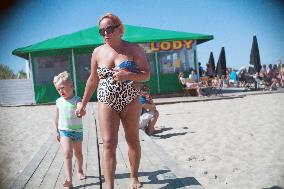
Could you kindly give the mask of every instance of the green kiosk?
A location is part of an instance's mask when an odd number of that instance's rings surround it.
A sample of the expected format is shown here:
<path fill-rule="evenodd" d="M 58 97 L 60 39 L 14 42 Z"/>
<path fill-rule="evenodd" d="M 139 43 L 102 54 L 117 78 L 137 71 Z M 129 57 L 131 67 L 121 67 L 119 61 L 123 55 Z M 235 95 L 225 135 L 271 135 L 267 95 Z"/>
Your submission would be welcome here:
<path fill-rule="evenodd" d="M 26 47 L 15 49 L 11 54 L 24 58 L 29 61 L 30 74 L 33 80 L 34 92 L 35 100 L 36 104 L 50 103 L 54 102 L 58 98 L 58 94 L 52 83 L 54 75 L 66 70 L 72 74 L 76 94 L 82 97 L 84 92 L 85 85 L 90 71 L 90 62 L 93 49 L 103 43 L 103 38 L 99 35 L 97 26 L 83 30 L 46 40 Z M 197 45 L 213 39 L 212 35 L 195 34 L 191 33 L 156 29 L 152 28 L 125 25 L 125 32 L 123 39 L 127 41 L 139 44 L 144 48 L 148 58 L 149 65 L 151 72 L 151 79 L 147 82 L 151 88 L 151 94 L 164 94 L 178 92 L 182 90 L 177 78 L 178 73 L 182 71 L 187 73 L 190 68 L 197 69 Z M 96 101 L 96 95 L 94 94 L 91 99 Z"/>

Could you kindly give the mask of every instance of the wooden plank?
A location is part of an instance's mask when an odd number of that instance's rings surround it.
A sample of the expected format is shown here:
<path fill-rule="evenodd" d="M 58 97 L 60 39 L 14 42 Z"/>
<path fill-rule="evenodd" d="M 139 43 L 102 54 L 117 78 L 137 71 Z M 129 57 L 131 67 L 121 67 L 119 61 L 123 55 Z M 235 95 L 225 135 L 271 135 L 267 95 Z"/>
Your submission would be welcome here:
<path fill-rule="evenodd" d="M 96 124 L 93 116 L 93 112 L 90 107 L 92 106 L 88 106 L 88 112 L 91 112 L 91 116 L 90 113 L 87 117 L 86 122 L 86 126 L 88 127 L 88 131 L 86 149 L 86 162 L 85 173 L 86 177 L 85 184 L 85 188 L 100 188 L 100 183 L 98 165 L 98 161 L 97 154 L 98 152 L 96 144 L 96 129 L 95 131 Z"/>
<path fill-rule="evenodd" d="M 141 140 L 142 154 L 142 158 L 148 159 L 147 160 L 145 164 L 141 163 L 141 168 L 142 166 L 144 170 L 149 170 L 145 173 L 150 176 L 148 176 L 150 181 L 149 182 L 144 184 L 143 188 L 149 188 L 149 189 L 154 187 L 163 188 L 184 188 L 183 184 L 181 182 L 176 176 L 168 167 L 163 164 L 163 162 L 160 157 L 155 154 L 155 152 L 152 147 L 153 144 L 149 141 L 145 140 L 141 134 L 143 131 L 140 132 Z M 158 150 L 160 149 L 156 149 L 154 150 Z"/>
<path fill-rule="evenodd" d="M 143 188 L 148 189 L 157 188 L 161 188 L 165 186 L 169 187 L 171 185 L 167 185 L 165 181 L 161 181 L 156 177 L 162 174 L 164 172 L 159 172 L 159 168 L 148 159 L 147 156 L 152 156 L 152 154 L 150 153 L 144 153 L 144 148 L 148 148 L 149 147 L 144 145 L 144 141 L 140 139 L 141 149 L 141 154 L 140 165 L 138 173 L 138 177 L 139 181 L 143 184 Z M 119 132 L 119 140 L 118 147 L 117 162 L 118 162 L 116 174 L 117 175 L 116 182 L 118 187 L 116 188 L 128 188 L 130 185 L 131 180 L 130 179 L 130 167 L 128 157 L 128 146 L 125 140 L 124 135 L 123 129 L 122 128 Z M 124 164 L 126 166 L 118 166 Z M 158 160 L 157 160 L 158 163 L 162 161 Z M 120 177 L 117 176 L 120 175 Z"/>
<path fill-rule="evenodd" d="M 62 189 L 63 187 L 63 183 L 65 182 L 66 178 L 65 173 L 64 164 L 62 161 L 62 164 L 61 169 L 56 180 L 56 182 L 54 188 L 57 189 Z M 63 158 L 63 155 L 62 156 Z"/>
<path fill-rule="evenodd" d="M 149 146 L 145 146 L 145 142 L 142 139 L 141 141 L 141 159 L 139 173 L 139 179 L 142 184 L 143 184 L 143 188 L 147 189 L 156 188 L 161 188 L 165 186 L 165 184 L 159 180 L 159 168 L 152 162 L 151 161 L 150 156 L 151 158 L 152 154 L 149 154 L 147 149 L 148 147 Z"/>
<path fill-rule="evenodd" d="M 145 189 L 160 188 L 175 188 L 183 189 L 181 188 L 204 189 L 188 170 L 184 170 L 181 165 L 175 161 L 159 146 L 148 136 L 142 131 L 140 131 L 141 157 L 139 173 L 138 172 L 139 179 Z M 60 146 L 55 141 L 53 136 L 48 142 L 43 145 L 37 156 L 33 158 L 35 163 L 24 171 L 26 175 L 25 177 L 20 184 L 14 186 L 13 188 L 57 188 L 62 188 L 62 185 L 65 180 L 65 174 L 63 164 L 64 157 L 62 151 L 58 150 Z M 90 114 L 83 119 L 84 129 L 83 154 L 84 158 L 84 169 L 87 179 L 80 181 L 77 177 L 77 172 L 75 166 L 75 160 L 73 163 L 73 185 L 77 188 L 100 188 L 99 167 L 102 163 L 98 161 L 98 152 L 102 158 L 102 142 L 99 129 L 98 127 L 99 144 L 100 148 L 97 150 L 96 131 L 96 122 L 91 104 L 88 108 L 90 109 L 89 113 Z M 119 138 L 117 150 L 117 165 L 115 181 L 116 188 L 129 188 L 130 182 L 130 169 L 128 157 L 128 146 L 125 139 L 123 127 L 120 125 Z M 105 183 L 101 184 L 105 189 Z"/>
<path fill-rule="evenodd" d="M 47 141 L 48 142 L 44 143 L 38 152 L 24 169 L 22 173 L 18 176 L 11 186 L 10 188 L 12 189 L 17 188 L 24 188 L 32 176 L 39 165 L 46 155 L 49 149 L 54 142 L 54 136 L 51 135 Z"/>
<path fill-rule="evenodd" d="M 51 165 L 59 149 L 59 143 L 55 142 L 57 143 L 52 143 L 54 144 L 50 146 L 52 147 L 48 150 L 47 154 L 40 164 L 31 178 L 25 187 L 26 188 L 39 188 L 45 177 L 47 172 Z M 56 140 L 54 136 L 53 140 Z"/>
<path fill-rule="evenodd" d="M 52 162 L 48 170 L 47 171 L 45 176 L 40 186 L 41 189 L 47 189 L 54 188 L 57 182 L 63 183 L 65 181 L 59 180 L 61 181 L 58 181 L 58 177 L 60 173 L 63 168 L 63 157 L 64 159 L 61 149 L 59 149 L 56 154 L 55 157 Z"/>
<path fill-rule="evenodd" d="M 153 149 L 153 142 L 145 140 L 144 141 L 143 140 L 144 144 L 143 152 L 151 163 L 151 167 L 152 166 L 156 169 L 155 174 L 156 180 L 152 181 L 155 185 L 159 184 L 163 184 L 163 185 L 159 187 L 168 188 L 184 188 L 184 186 L 182 182 L 177 177 L 174 172 L 167 167 L 164 163 L 163 159 L 159 158 L 161 157 L 157 155 L 156 151 L 162 150 L 160 149 Z M 167 156 L 163 158 L 168 158 Z M 140 135 L 141 136 L 142 132 Z"/>
<path fill-rule="evenodd" d="M 88 119 L 87 117 L 83 117 L 82 121 L 83 123 L 83 140 L 82 145 L 83 163 L 83 171 L 85 174 L 86 161 L 87 157 L 87 149 L 86 145 L 88 144 L 88 138 L 85 138 L 89 135 L 87 134 L 89 131 L 89 124 L 84 120 Z M 77 161 L 75 155 L 74 155 L 73 156 L 73 161 L 72 166 L 73 164 L 72 175 L 72 182 L 74 187 L 79 187 L 77 188 L 84 187 L 85 183 L 85 178 L 84 180 L 80 180 L 78 177 Z M 74 153 L 73 151 L 73 155 Z"/>
<path fill-rule="evenodd" d="M 128 158 L 128 146 L 125 140 L 125 137 L 123 127 L 121 124 L 119 129 L 118 136 L 118 140 L 117 155 L 117 159 L 116 174 L 115 181 L 118 189 L 119 188 L 129 188 L 130 184 L 130 166 Z"/>
<path fill-rule="evenodd" d="M 100 167 L 101 167 L 101 182 L 102 188 L 106 188 L 104 176 L 102 161 L 103 161 L 103 142 L 101 137 L 100 128 L 98 124 L 97 125 L 97 134 L 99 146 L 98 151 L 100 157 L 100 161 L 98 162 Z"/>
<path fill-rule="evenodd" d="M 169 174 L 169 178 L 173 178 L 176 177 L 179 181 L 173 184 L 181 185 L 178 182 L 182 183 L 181 187 L 183 186 L 186 188 L 197 188 L 199 189 L 204 188 L 194 177 L 190 172 L 190 170 L 184 170 L 184 168 L 174 160 L 160 147 L 148 136 L 144 133 L 140 132 L 145 142 L 149 144 L 146 145 L 149 146 L 148 150 L 150 150 L 152 154 L 151 159 L 151 160 L 154 164 L 158 164 L 156 156 L 160 159 L 160 165 L 163 165 L 163 169 L 168 170 L 166 169 L 171 170 L 171 172 L 175 175 Z M 166 178 L 168 177 L 167 175 Z"/>

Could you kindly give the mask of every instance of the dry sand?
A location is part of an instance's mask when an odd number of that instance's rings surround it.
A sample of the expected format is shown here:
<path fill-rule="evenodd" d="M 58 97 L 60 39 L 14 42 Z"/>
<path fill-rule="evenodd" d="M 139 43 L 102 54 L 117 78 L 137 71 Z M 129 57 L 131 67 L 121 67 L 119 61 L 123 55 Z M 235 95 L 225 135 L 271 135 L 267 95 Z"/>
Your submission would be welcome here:
<path fill-rule="evenodd" d="M 273 186 L 284 187 L 284 94 L 279 94 L 259 95 L 236 99 L 188 103 L 180 103 L 168 105 L 159 105 L 160 116 L 157 125 L 162 131 L 152 138 L 174 158 L 187 169 L 192 172 L 195 177 L 205 188 L 212 189 L 220 189 L 224 188 L 233 189 L 253 189 L 268 188 Z M 0 143 L 0 182 L 0 188 L 6 188 L 24 168 L 38 151 L 43 143 L 45 143 L 53 129 L 53 118 L 55 114 L 55 106 L 25 106 L 21 107 L 0 107 L 0 126 L 1 130 Z"/>
<path fill-rule="evenodd" d="M 55 106 L 24 106 L 20 107 L 0 107 L 0 176 L 0 188 L 7 188 L 11 183 L 17 176 L 25 167 L 37 152 L 40 148 L 47 140 L 53 130 L 54 126 Z"/>
<path fill-rule="evenodd" d="M 284 188 L 284 93 L 276 94 L 249 96 L 242 98 L 226 100 L 191 103 L 184 103 L 158 106 L 160 117 L 157 123 L 162 132 L 153 137 L 154 141 L 164 148 L 171 156 L 184 165 L 184 168 L 192 171 L 195 177 L 205 188 L 212 189 L 253 189 L 270 188 L 274 186 Z"/>

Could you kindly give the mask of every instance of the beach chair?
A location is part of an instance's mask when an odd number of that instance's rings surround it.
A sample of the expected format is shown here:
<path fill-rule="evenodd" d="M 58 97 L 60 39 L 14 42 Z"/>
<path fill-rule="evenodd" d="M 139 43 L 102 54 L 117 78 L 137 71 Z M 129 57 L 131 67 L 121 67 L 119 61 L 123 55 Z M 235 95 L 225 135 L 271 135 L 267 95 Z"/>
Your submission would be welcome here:
<path fill-rule="evenodd" d="M 184 92 L 184 96 L 197 96 L 198 95 L 197 90 L 197 88 L 194 88 L 188 87 L 183 84 L 182 83 L 178 77 L 179 84 L 183 90 Z"/>
<path fill-rule="evenodd" d="M 191 88 L 185 87 L 183 88 L 184 92 L 184 96 L 198 96 L 197 89 L 198 88 Z"/>

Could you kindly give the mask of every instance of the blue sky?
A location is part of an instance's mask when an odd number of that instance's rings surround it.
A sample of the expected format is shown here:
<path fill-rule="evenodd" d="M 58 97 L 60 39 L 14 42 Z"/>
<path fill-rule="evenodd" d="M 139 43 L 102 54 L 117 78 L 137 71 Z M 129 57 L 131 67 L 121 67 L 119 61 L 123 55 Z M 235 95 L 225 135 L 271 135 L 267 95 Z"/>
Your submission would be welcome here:
<path fill-rule="evenodd" d="M 125 25 L 126 24 L 171 30 L 214 35 L 214 39 L 198 46 L 198 59 L 204 67 L 209 58 L 210 51 L 214 53 L 215 62 L 217 62 L 222 45 L 226 52 L 227 66 L 237 68 L 244 66 L 249 66 L 249 58 L 252 42 L 253 34 L 257 36 L 261 59 L 261 64 L 277 64 L 280 58 L 283 64 L 284 60 L 284 3 L 280 0 L 154 0 L 137 0 L 133 1 L 123 0 L 68 0 L 64 1 L 58 0 L 22 0 L 15 3 L 8 9 L 0 14 L 0 63 L 7 65 L 15 72 L 25 68 L 25 59 L 11 55 L 12 50 L 29 45 L 51 38 L 61 35 L 70 33 L 96 25 L 100 16 L 107 12 L 111 12 L 119 16 Z"/>

